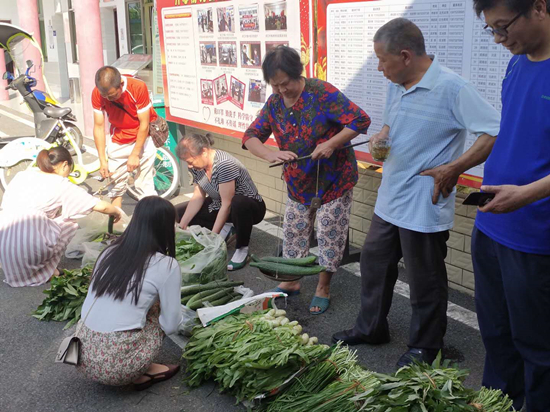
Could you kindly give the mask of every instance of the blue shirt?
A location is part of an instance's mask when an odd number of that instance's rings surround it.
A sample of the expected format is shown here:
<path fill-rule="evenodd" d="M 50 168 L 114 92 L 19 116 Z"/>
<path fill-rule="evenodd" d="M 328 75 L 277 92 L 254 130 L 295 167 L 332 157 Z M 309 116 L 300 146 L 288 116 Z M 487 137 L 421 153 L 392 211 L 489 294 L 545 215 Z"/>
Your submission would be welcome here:
<path fill-rule="evenodd" d="M 479 136 L 485 133 L 495 137 L 499 132 L 500 116 L 498 111 L 485 101 L 473 86 L 450 69 L 440 66 L 436 57 L 419 83 L 407 90 L 401 85 L 393 84 L 389 86 L 384 119 L 384 123 L 389 126 L 392 145 L 388 158 L 384 164 L 382 180 L 374 212 L 384 220 L 399 227 L 420 232 L 429 233 L 447 230 L 452 227 L 454 218 L 455 192 L 445 199 L 441 194 L 437 205 L 431 204 L 434 187 L 434 179 L 429 176 L 420 176 L 420 172 L 454 161 L 463 154 L 467 131 Z"/>
<path fill-rule="evenodd" d="M 502 87 L 502 113 L 501 132 L 486 163 L 483 183 L 487 185 L 526 185 L 550 175 L 550 60 L 539 62 L 532 62 L 524 55 L 512 57 Z M 510 213 L 503 214 L 477 213 L 476 223 L 477 228 L 497 242 L 512 249 L 528 253 L 550 255 L 550 198 L 546 198 Z"/>

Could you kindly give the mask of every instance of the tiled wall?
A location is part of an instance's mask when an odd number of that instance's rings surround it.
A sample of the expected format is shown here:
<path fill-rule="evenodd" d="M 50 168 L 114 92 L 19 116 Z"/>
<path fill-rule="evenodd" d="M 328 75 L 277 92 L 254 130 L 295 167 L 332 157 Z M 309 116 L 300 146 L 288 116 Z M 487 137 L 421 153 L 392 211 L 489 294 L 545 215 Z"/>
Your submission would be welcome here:
<path fill-rule="evenodd" d="M 471 234 L 473 226 L 477 207 L 461 205 L 463 197 L 459 194 L 457 198 L 455 223 L 448 242 L 447 268 L 449 280 L 451 287 L 473 295 L 474 287 L 473 271 L 470 253 Z M 281 167 L 269 168 L 269 164 L 259 159 L 241 148 L 240 139 L 214 134 L 216 142 L 215 146 L 230 153 L 241 161 L 247 168 L 266 204 L 268 210 L 280 214 L 284 209 L 284 204 L 286 200 L 284 183 L 281 179 Z M 377 196 L 377 191 L 381 182 L 381 174 L 374 171 L 360 169 L 359 181 L 354 190 L 352 212 L 350 223 L 350 240 L 353 245 L 358 247 L 362 246 L 369 228 L 372 217 Z M 187 132 L 205 133 L 200 130 L 186 127 Z"/>

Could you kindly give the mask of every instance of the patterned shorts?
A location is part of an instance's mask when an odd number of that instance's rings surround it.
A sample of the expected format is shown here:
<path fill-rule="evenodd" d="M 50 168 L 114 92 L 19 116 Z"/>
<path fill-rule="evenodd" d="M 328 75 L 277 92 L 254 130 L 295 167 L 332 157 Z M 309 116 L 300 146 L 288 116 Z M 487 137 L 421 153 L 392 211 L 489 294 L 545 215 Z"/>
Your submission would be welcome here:
<path fill-rule="evenodd" d="M 309 241 L 316 217 L 317 220 L 317 233 L 320 265 L 325 266 L 328 272 L 336 272 L 342 259 L 348 234 L 352 200 L 351 190 L 341 197 L 323 205 L 316 211 L 309 207 L 288 199 L 286 207 L 284 221 L 283 256 L 289 258 L 297 258 L 306 257 L 309 253 Z"/>
<path fill-rule="evenodd" d="M 161 328 L 159 323 L 160 307 L 158 303 L 152 306 L 147 315 L 146 323 L 143 329 L 105 333 L 96 332 L 79 323 L 79 337 L 81 341 L 80 363 L 76 368 L 89 379 L 109 386 L 120 386 L 130 384 L 145 373 L 159 352 L 165 335 Z"/>

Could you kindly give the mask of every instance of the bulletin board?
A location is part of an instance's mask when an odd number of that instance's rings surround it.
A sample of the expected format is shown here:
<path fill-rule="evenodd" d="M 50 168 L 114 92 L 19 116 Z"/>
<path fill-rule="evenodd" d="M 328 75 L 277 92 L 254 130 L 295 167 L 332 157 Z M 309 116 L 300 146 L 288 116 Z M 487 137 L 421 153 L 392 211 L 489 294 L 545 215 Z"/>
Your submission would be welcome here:
<path fill-rule="evenodd" d="M 358 142 L 381 130 L 388 82 L 377 69 L 378 61 L 375 55 L 372 40 L 377 30 L 388 21 L 398 17 L 404 17 L 416 23 L 425 35 L 427 53 L 437 55 L 439 62 L 469 80 L 478 90 L 497 110 L 501 111 L 500 89 L 511 54 L 503 46 L 495 44 L 492 37 L 483 32 L 484 23 L 475 15 L 472 0 L 385 0 L 363 1 L 335 0 L 316 0 L 315 10 L 316 24 L 316 45 L 313 68 L 314 75 L 333 84 L 370 115 L 372 122 L 367 135 L 357 137 Z M 479 188 L 483 176 L 483 164 L 460 176 L 459 184 Z M 358 146 L 356 152 L 358 159 L 376 164 L 368 152 L 368 146 Z M 474 144 L 476 137 L 470 134 L 466 139 L 465 152 Z"/>
<path fill-rule="evenodd" d="M 309 65 L 310 33 L 310 0 L 156 0 L 161 50 L 161 59 L 167 120 L 194 127 L 239 138 L 252 122 L 272 92 L 270 87 L 263 80 L 261 65 L 266 52 L 282 43 L 301 51 L 306 70 L 306 75 L 310 76 Z"/>

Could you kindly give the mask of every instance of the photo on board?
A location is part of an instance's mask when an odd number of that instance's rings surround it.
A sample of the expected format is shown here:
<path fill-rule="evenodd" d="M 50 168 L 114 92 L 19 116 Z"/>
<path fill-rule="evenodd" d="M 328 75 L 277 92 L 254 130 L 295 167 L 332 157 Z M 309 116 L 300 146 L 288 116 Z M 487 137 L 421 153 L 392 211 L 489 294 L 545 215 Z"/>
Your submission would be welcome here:
<path fill-rule="evenodd" d="M 228 6 L 226 7 L 219 7 L 217 10 L 218 32 L 235 32 L 235 23 L 234 6 Z"/>
<path fill-rule="evenodd" d="M 289 42 L 266 42 L 266 55 L 271 51 L 281 45 L 285 46 L 289 46 Z"/>
<path fill-rule="evenodd" d="M 241 58 L 241 66 L 244 68 L 261 68 L 262 59 L 261 56 L 261 42 L 240 42 Z"/>
<path fill-rule="evenodd" d="M 200 80 L 201 88 L 201 102 L 204 104 L 210 105 L 214 105 L 214 101 L 213 82 L 212 80 L 202 79 Z"/>
<path fill-rule="evenodd" d="M 231 67 L 237 67 L 237 45 L 235 41 L 218 41 L 218 50 L 219 62 L 220 66 Z"/>
<path fill-rule="evenodd" d="M 213 11 L 212 7 L 207 9 L 201 9 L 197 10 L 197 18 L 199 33 L 213 33 L 214 31 L 213 15 Z"/>
<path fill-rule="evenodd" d="M 238 107 L 242 110 L 244 106 L 245 94 L 245 90 L 246 86 L 243 82 L 232 76 L 231 75 L 230 93 L 229 100 Z"/>
<path fill-rule="evenodd" d="M 200 42 L 200 59 L 201 65 L 208 66 L 217 66 L 216 42 Z"/>
<path fill-rule="evenodd" d="M 258 4 L 253 4 L 251 5 L 243 5 L 239 6 L 240 31 L 244 32 L 251 31 L 259 31 L 258 6 Z"/>
<path fill-rule="evenodd" d="M 228 91 L 226 75 L 224 73 L 223 75 L 218 77 L 219 78 L 214 79 L 214 87 L 216 98 L 216 104 L 218 105 L 228 100 L 229 100 L 229 96 Z"/>
<path fill-rule="evenodd" d="M 255 79 L 249 79 L 249 88 L 248 101 L 258 103 L 265 103 L 266 97 L 266 87 L 265 83 L 261 80 Z"/>
<path fill-rule="evenodd" d="M 264 4 L 265 26 L 266 30 L 287 30 L 287 22 L 286 1 L 282 1 L 280 2 Z"/>

